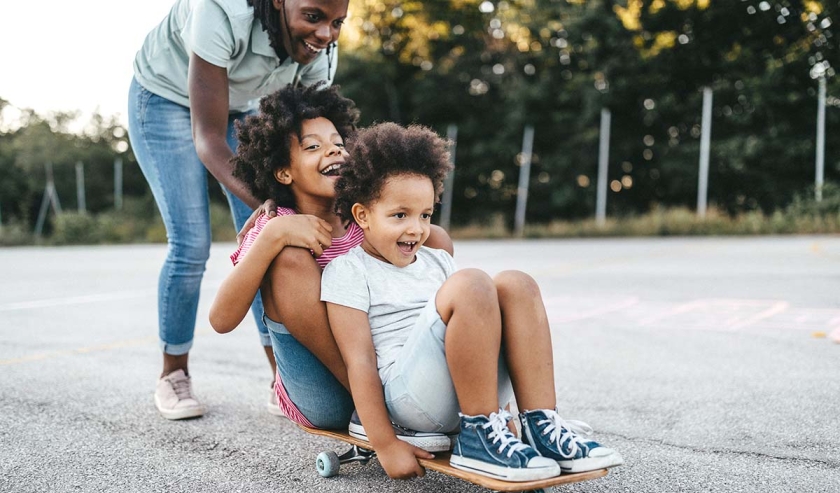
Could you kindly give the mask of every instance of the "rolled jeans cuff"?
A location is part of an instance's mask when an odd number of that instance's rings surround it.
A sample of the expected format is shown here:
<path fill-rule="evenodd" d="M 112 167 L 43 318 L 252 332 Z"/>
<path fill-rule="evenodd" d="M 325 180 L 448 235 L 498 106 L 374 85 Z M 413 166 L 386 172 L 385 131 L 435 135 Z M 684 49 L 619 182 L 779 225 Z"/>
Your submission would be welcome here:
<path fill-rule="evenodd" d="M 193 344 L 193 340 L 180 344 L 168 344 L 164 341 L 159 341 L 159 346 L 162 351 L 166 354 L 173 356 L 178 356 L 186 354 L 189 352 Z"/>

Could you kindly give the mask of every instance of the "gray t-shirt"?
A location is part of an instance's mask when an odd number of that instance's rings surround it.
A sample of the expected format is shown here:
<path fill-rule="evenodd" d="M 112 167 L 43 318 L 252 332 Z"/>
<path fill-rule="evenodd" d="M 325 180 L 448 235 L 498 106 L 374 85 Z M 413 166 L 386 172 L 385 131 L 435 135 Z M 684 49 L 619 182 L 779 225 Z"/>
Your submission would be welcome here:
<path fill-rule="evenodd" d="M 176 0 L 168 16 L 148 34 L 134 61 L 134 71 L 137 81 L 147 90 L 178 104 L 189 107 L 187 80 L 190 53 L 194 53 L 211 64 L 227 69 L 229 85 L 229 107 L 231 112 L 242 112 L 255 109 L 260 98 L 299 80 L 305 86 L 328 78 L 328 61 L 325 49 L 309 64 L 301 66 L 288 57 L 281 63 L 270 43 L 269 38 L 246 0 Z M 332 63 L 332 79 L 337 63 Z M 333 53 L 334 60 L 338 53 Z"/>
<path fill-rule="evenodd" d="M 416 319 L 429 300 L 434 299 L 436 292 L 444 282 L 455 270 L 454 260 L 446 251 L 424 247 L 420 248 L 413 263 L 401 268 L 377 259 L 365 252 L 360 245 L 327 264 L 322 276 L 321 300 L 363 311 L 368 314 L 379 374 L 383 384 L 389 381 L 389 374 L 398 353 L 403 346 Z"/>

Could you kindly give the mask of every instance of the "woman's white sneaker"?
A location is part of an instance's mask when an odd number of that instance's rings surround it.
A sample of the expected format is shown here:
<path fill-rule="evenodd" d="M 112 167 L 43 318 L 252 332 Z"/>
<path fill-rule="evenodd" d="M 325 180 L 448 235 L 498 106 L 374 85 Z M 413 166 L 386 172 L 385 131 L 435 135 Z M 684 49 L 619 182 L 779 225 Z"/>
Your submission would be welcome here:
<path fill-rule="evenodd" d="M 154 398 L 157 409 L 164 418 L 171 420 L 175 420 L 199 417 L 203 415 L 205 411 L 204 406 L 192 395 L 191 384 L 191 379 L 184 371 L 179 369 L 163 377 L 158 380 Z"/>

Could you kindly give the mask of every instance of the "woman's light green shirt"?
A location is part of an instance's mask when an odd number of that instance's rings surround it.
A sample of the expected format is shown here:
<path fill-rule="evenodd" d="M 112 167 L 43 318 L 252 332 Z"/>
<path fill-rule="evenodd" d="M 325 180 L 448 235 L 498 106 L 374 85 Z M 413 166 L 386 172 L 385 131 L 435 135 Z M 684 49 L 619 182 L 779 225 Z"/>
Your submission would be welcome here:
<path fill-rule="evenodd" d="M 288 57 L 281 63 L 270 43 L 269 38 L 246 0 L 177 0 L 169 14 L 146 38 L 134 61 L 134 71 L 137 81 L 149 91 L 184 106 L 190 107 L 187 86 L 187 77 L 190 53 L 194 53 L 207 62 L 227 69 L 229 84 L 229 107 L 231 112 L 241 112 L 256 108 L 259 98 L 275 91 L 290 83 L 312 84 L 318 81 L 332 79 L 335 71 L 335 63 L 328 78 L 328 62 L 325 50 L 310 64 L 300 65 Z"/>

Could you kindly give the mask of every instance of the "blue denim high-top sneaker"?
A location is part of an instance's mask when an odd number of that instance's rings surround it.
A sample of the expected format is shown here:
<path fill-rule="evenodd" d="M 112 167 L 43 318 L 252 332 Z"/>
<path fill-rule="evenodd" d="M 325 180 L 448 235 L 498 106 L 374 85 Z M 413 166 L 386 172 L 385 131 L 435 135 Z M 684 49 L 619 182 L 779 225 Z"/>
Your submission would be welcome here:
<path fill-rule="evenodd" d="M 617 466 L 623 464 L 623 460 L 620 454 L 615 450 L 605 447 L 594 441 L 584 439 L 579 434 L 588 435 L 592 433 L 592 429 L 587 424 L 574 420 L 564 421 L 555 410 L 537 410 L 524 412 L 519 415 L 522 427 L 523 441 L 529 444 L 542 456 L 556 460 L 563 472 L 573 473 L 589 471 Z"/>
<path fill-rule="evenodd" d="M 562 471 L 555 461 L 541 456 L 531 447 L 523 443 L 507 428 L 507 423 L 512 417 L 508 411 L 500 410 L 496 413 L 491 413 L 489 417 L 461 415 L 460 430 L 449 463 L 456 468 L 508 481 L 528 481 L 544 479 L 559 475 Z"/>

